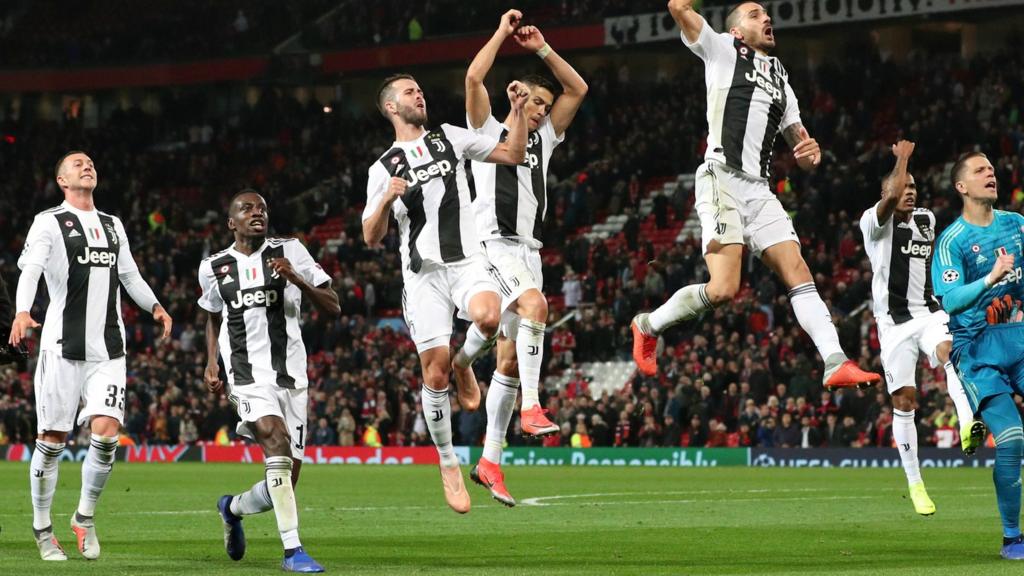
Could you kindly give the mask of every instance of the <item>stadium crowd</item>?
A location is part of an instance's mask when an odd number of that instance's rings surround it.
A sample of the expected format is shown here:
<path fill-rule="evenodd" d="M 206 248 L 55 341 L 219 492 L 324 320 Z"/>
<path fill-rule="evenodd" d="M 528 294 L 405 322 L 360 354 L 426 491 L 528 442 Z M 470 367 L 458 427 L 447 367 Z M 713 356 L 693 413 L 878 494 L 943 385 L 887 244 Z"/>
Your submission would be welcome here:
<path fill-rule="evenodd" d="M 126 302 L 129 383 L 124 440 L 140 444 L 231 440 L 237 418 L 228 400 L 207 394 L 203 386 L 205 316 L 195 306 L 198 261 L 228 244 L 223 204 L 237 189 L 253 185 L 268 198 L 272 228 L 280 235 L 300 235 L 333 278 L 342 302 L 342 318 L 333 320 L 308 311 L 303 333 L 310 356 L 310 444 L 373 445 L 430 445 L 418 400 L 419 366 L 412 344 L 392 320 L 400 303 L 401 283 L 394 226 L 380 251 L 368 249 L 361 240 L 359 209 L 365 198 L 365 170 L 388 145 L 388 131 L 379 116 L 324 111 L 323 102 L 302 103 L 270 87 L 255 106 L 224 115 L 196 91 L 164 91 L 158 113 L 132 108 L 115 112 L 97 128 L 87 128 L 71 109 L 59 123 L 6 114 L 1 131 L 0 229 L 9 231 L 0 247 L 3 273 L 12 287 L 17 280 L 16 260 L 33 213 L 61 202 L 51 168 L 37 162 L 76 148 L 87 150 L 97 162 L 99 207 L 121 215 L 142 269 L 176 323 L 172 340 L 157 342 L 155 326 Z M 858 216 L 877 199 L 880 178 L 891 168 L 890 144 L 899 136 L 920 142 L 911 168 L 918 182 L 920 202 L 936 211 L 940 230 L 954 218 L 959 205 L 947 192 L 948 161 L 977 143 L 996 161 L 1004 206 L 1021 207 L 1024 134 L 1019 103 L 1024 100 L 1024 60 L 1018 51 L 979 57 L 962 67 L 952 58 L 917 53 L 901 63 L 883 61 L 867 48 L 827 62 L 811 73 L 793 70 L 793 85 L 802 99 L 803 122 L 821 143 L 827 158 L 814 174 L 799 173 L 787 154 L 777 155 L 774 184 L 793 216 L 821 294 L 831 306 L 846 351 L 863 365 L 879 371 L 877 332 L 869 308 L 871 276 L 857 227 Z M 649 186 L 694 169 L 703 155 L 703 86 L 697 58 L 682 58 L 676 75 L 653 82 L 632 81 L 619 69 L 600 69 L 586 73 L 591 89 L 580 116 L 552 160 L 545 255 L 545 291 L 553 298 L 550 326 L 572 313 L 547 339 L 548 379 L 590 360 L 629 360 L 631 317 L 705 274 L 697 238 L 657 247 L 639 232 L 643 225 L 672 228 L 689 212 L 692 195 L 686 189 L 659 201 L 651 216 L 638 215 Z M 635 377 L 622 391 L 593 397 L 584 378 L 574 378 L 562 389 L 546 391 L 541 397 L 563 431 L 542 441 L 546 445 L 643 446 L 891 446 L 891 408 L 881 389 L 830 394 L 821 389 L 821 361 L 796 322 L 781 286 L 758 264 L 748 261 L 741 295 L 697 324 L 666 333 L 659 378 Z M 0 376 L 0 443 L 29 441 L 35 433 L 30 364 L 26 369 L 6 368 Z M 922 368 L 920 422 L 922 444 L 955 445 L 956 419 L 938 372 Z M 463 123 L 461 94 L 442 86 L 426 86 L 432 122 Z M 579 233 L 610 214 L 629 215 L 618 244 L 590 243 Z M 453 408 L 456 444 L 479 445 L 485 429 L 484 412 L 461 412 Z M 339 224 L 330 245 L 315 230 L 330 221 Z M 475 366 L 485 384 L 494 365 L 491 357 Z M 509 444 L 525 443 L 514 423 Z M 32 316 L 41 320 L 45 298 L 41 296 Z M 864 88 L 854 97 L 843 87 L 856 84 Z"/>
<path fill-rule="evenodd" d="M 17 0 L 0 4 L 0 68 L 24 68 L 88 66 L 218 58 L 271 54 L 280 44 L 296 38 L 298 48 L 320 50 L 383 45 L 458 34 L 478 33 L 493 26 L 496 14 L 513 7 L 512 2 L 491 0 L 466 3 L 458 0 L 431 0 L 415 3 L 399 0 L 368 2 L 360 0 L 306 0 L 302 2 L 282 2 L 271 0 L 228 0 L 212 3 L 197 0 L 151 0 L 145 3 L 117 0 L 105 2 L 102 10 L 84 11 L 82 18 L 66 19 L 60 3 Z M 529 15 L 528 24 L 551 26 L 596 22 L 607 16 L 662 11 L 665 3 L 660 0 L 581 0 L 554 2 L 542 0 L 525 0 L 513 4 Z"/>

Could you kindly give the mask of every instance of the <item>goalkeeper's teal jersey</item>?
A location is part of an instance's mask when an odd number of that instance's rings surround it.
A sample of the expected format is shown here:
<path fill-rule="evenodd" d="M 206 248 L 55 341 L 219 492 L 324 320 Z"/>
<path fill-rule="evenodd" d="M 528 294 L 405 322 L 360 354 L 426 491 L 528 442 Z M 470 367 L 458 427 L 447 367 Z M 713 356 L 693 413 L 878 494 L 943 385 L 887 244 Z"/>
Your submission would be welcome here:
<path fill-rule="evenodd" d="M 1024 233 L 1024 215 L 995 209 L 993 222 L 989 226 L 981 227 L 966 222 L 962 216 L 944 230 L 936 241 L 935 258 L 932 267 L 932 276 L 935 295 L 941 300 L 954 290 L 985 278 L 992 269 L 998 256 L 1003 253 L 1015 256 L 1014 269 L 1009 272 L 1001 282 L 984 292 L 981 298 L 961 312 L 950 316 L 949 328 L 953 336 L 953 358 L 957 359 L 964 346 L 970 343 L 986 326 L 986 308 L 994 298 L 1009 294 L 1014 298 L 1024 300 L 1023 266 L 1022 237 Z M 949 310 L 948 302 L 944 302 L 944 307 Z"/>

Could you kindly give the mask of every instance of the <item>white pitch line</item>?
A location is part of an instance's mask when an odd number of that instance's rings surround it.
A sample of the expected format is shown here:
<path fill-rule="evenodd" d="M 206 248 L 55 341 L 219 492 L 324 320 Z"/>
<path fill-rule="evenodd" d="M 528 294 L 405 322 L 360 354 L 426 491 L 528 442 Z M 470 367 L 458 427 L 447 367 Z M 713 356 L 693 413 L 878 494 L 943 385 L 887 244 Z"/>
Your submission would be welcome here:
<path fill-rule="evenodd" d="M 759 501 L 767 502 L 851 500 L 880 498 L 887 493 L 900 492 L 904 490 L 884 488 L 860 489 L 871 491 L 871 495 L 844 495 L 798 496 L 778 498 L 746 497 L 741 495 L 780 494 L 809 494 L 834 491 L 826 488 L 796 488 L 791 489 L 707 490 L 634 492 L 589 493 L 556 495 L 527 498 L 519 501 L 518 505 L 530 507 L 569 506 L 611 506 L 657 504 L 680 504 Z M 312 507 L 302 508 L 301 512 L 369 512 L 431 510 L 446 509 L 442 504 L 434 505 L 382 506 Z M 206 509 L 184 510 L 116 511 L 104 512 L 103 516 L 172 516 L 217 515 L 216 507 Z M 595 501 L 582 503 L 563 501 L 576 499 L 630 496 L 670 496 L 701 495 L 718 494 L 720 498 L 699 498 Z M 967 486 L 942 490 L 936 493 L 961 492 L 975 492 L 987 497 L 991 489 L 987 487 L 971 487 Z M 506 507 L 495 504 L 474 504 L 472 508 L 501 509 Z M 0 517 L 23 517 L 26 513 L 0 513 Z M 69 514 L 55 513 L 56 517 L 69 517 Z"/>
<path fill-rule="evenodd" d="M 793 489 L 704 490 L 676 491 L 630 492 L 568 494 L 536 497 L 520 500 L 519 504 L 526 506 L 570 505 L 572 503 L 546 502 L 550 500 L 559 500 L 585 498 L 596 498 L 616 496 L 671 495 L 695 495 L 712 494 L 723 495 L 800 493 L 831 492 L 835 489 L 817 488 L 797 488 Z M 637 502 L 633 501 L 623 502 L 618 501 L 598 502 L 592 503 L 599 505 L 607 504 L 612 505 L 623 503 L 631 504 L 645 502 L 659 503 L 670 502 L 690 502 L 691 498 L 686 500 L 649 500 Z M 971 492 L 986 490 L 985 488 L 967 487 L 960 487 L 943 491 Z M 714 499 L 692 499 L 692 501 L 701 501 L 710 502 L 734 500 L 751 500 L 742 498 L 727 497 Z M 893 489 L 873 489 L 869 490 L 874 494 L 866 498 L 876 498 L 878 493 L 902 491 Z M 781 498 L 772 498 L 765 501 L 780 500 L 786 500 Z"/>

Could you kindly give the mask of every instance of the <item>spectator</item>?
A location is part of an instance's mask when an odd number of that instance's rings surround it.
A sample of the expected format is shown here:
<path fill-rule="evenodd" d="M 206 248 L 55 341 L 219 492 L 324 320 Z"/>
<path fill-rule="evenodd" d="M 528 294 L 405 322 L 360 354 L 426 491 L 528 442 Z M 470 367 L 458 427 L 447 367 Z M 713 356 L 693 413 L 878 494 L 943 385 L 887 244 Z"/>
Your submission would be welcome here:
<path fill-rule="evenodd" d="M 328 426 L 328 422 L 326 418 L 319 418 L 317 427 L 314 431 L 310 444 L 319 446 L 334 445 L 336 444 L 336 432 Z"/>

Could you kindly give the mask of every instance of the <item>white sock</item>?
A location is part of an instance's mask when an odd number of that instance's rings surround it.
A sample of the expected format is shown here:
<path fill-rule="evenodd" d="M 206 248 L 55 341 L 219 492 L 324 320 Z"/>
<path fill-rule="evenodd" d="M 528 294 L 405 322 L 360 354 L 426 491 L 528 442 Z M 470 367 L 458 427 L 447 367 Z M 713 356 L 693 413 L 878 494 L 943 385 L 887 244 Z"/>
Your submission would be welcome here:
<path fill-rule="evenodd" d="M 230 511 L 237 516 L 258 514 L 273 509 L 273 503 L 267 487 L 266 480 L 262 480 L 253 486 L 247 491 L 234 497 L 231 501 L 230 506 Z"/>
<path fill-rule="evenodd" d="M 448 388 L 438 391 L 423 385 L 421 389 L 421 401 L 424 416 L 429 433 L 438 451 L 442 464 L 448 467 L 459 464 L 455 454 L 452 442 L 451 415 L 451 408 L 448 396 Z"/>
<path fill-rule="evenodd" d="M 293 462 L 290 456 L 273 456 L 265 459 L 267 489 L 272 501 L 279 531 L 285 550 L 296 548 L 301 546 L 298 533 L 298 521 L 296 501 L 291 480 Z"/>
<path fill-rule="evenodd" d="M 479 357 L 488 351 L 493 346 L 496 341 L 496 335 L 487 339 L 474 322 L 467 331 L 466 338 L 463 346 L 456 354 L 454 360 L 457 365 L 464 368 L 469 366 Z"/>
<path fill-rule="evenodd" d="M 118 437 L 109 437 L 91 434 L 91 443 L 82 467 L 82 484 L 77 513 L 82 516 L 89 517 L 94 516 L 96 504 L 110 476 L 115 458 L 118 441 Z"/>
<path fill-rule="evenodd" d="M 514 409 L 520 382 L 519 379 L 514 378 L 495 372 L 492 377 L 486 400 L 487 426 L 482 457 L 492 462 L 499 464 L 508 428 Z"/>
<path fill-rule="evenodd" d="M 50 512 L 58 478 L 58 468 L 59 458 L 65 447 L 65 443 L 53 443 L 41 440 L 37 440 L 30 464 L 30 484 L 33 509 L 33 529 L 38 530 L 52 527 Z"/>
<path fill-rule="evenodd" d="M 906 412 L 893 409 L 893 434 L 909 484 L 922 481 L 918 457 L 918 435 L 915 420 L 915 411 Z"/>
<path fill-rule="evenodd" d="M 795 287 L 789 291 L 789 298 L 799 323 L 806 333 L 810 336 L 817 348 L 822 359 L 826 359 L 835 354 L 841 354 L 846 357 L 840 345 L 838 335 L 827 307 L 820 297 L 814 284 L 807 283 Z"/>
<path fill-rule="evenodd" d="M 951 362 L 945 362 L 944 367 L 946 377 L 947 393 L 954 403 L 960 425 L 974 420 L 974 414 L 962 384 L 955 368 Z"/>
<path fill-rule="evenodd" d="M 545 331 L 545 324 L 524 318 L 520 320 L 516 343 L 516 350 L 523 395 L 522 410 L 529 409 L 539 404 L 539 381 L 543 360 L 543 354 Z"/>
<path fill-rule="evenodd" d="M 641 325 L 641 330 L 650 335 L 656 335 L 675 324 L 695 318 L 704 312 L 712 308 L 711 303 L 706 294 L 706 284 L 692 284 L 684 287 L 675 292 L 664 304 L 649 314 L 647 326 Z"/>

